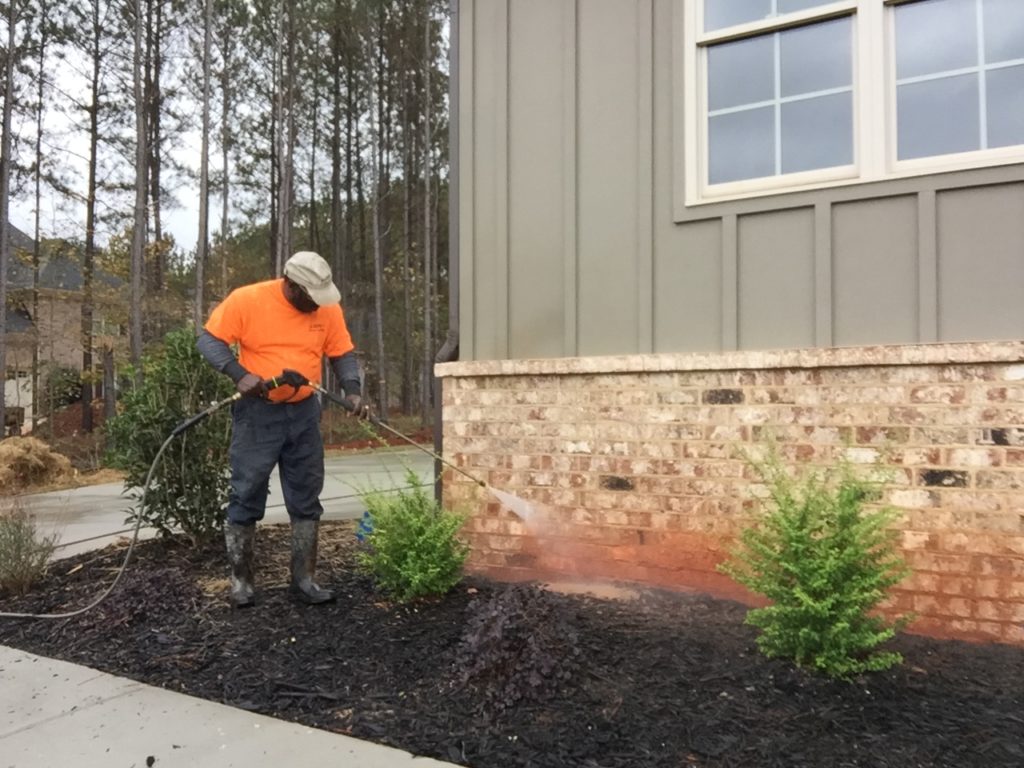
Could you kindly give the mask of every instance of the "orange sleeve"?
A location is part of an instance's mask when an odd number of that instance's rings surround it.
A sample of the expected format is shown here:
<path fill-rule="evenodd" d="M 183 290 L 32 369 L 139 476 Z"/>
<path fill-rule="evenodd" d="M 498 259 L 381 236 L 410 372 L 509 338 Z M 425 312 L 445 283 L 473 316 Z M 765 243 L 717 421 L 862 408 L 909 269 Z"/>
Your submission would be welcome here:
<path fill-rule="evenodd" d="M 324 343 L 324 353 L 328 358 L 341 356 L 353 350 L 354 346 L 340 304 L 335 304 L 328 308 L 327 321 L 327 331 Z"/>
<path fill-rule="evenodd" d="M 230 345 L 239 342 L 243 333 L 244 315 L 237 291 L 233 291 L 213 310 L 205 326 L 205 330 L 212 335 Z"/>

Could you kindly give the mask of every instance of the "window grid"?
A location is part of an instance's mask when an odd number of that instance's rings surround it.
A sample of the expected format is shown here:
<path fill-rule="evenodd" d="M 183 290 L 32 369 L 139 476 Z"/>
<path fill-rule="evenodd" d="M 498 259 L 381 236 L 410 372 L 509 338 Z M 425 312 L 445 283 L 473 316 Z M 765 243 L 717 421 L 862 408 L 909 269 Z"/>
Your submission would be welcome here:
<path fill-rule="evenodd" d="M 988 63 L 985 50 L 983 0 L 975 0 L 978 41 L 978 64 L 965 69 L 897 79 L 892 48 L 881 60 L 890 62 L 886 68 L 869 63 L 880 55 L 873 41 L 886 39 L 894 45 L 894 15 L 898 7 L 918 0 L 844 0 L 704 32 L 704 0 L 679 0 L 692 8 L 678 39 L 686 42 L 681 60 L 691 74 L 688 87 L 699 86 L 698 97 L 681 100 L 689 126 L 696 120 L 697 130 L 686 134 L 687 169 L 684 184 L 686 205 L 906 177 L 923 174 L 1022 162 L 1021 144 L 989 146 L 986 73 L 1006 68 L 1024 65 L 1024 58 Z M 781 108 L 784 103 L 845 92 L 852 94 L 854 109 L 853 123 L 854 165 L 713 184 L 709 183 L 710 117 L 770 106 L 775 110 L 776 168 L 778 172 Z M 853 85 L 780 99 L 777 70 L 775 99 L 716 110 L 708 110 L 708 50 L 717 44 L 773 33 L 777 47 L 779 33 L 787 29 L 819 23 L 844 16 L 853 20 Z M 983 127 L 981 148 L 944 156 L 932 155 L 904 160 L 897 158 L 895 127 L 897 119 L 896 93 L 899 85 L 954 76 L 958 74 L 976 74 L 980 80 L 978 108 Z M 777 12 L 779 0 L 773 0 L 772 11 Z M 775 68 L 780 66 L 776 47 Z"/>
<path fill-rule="evenodd" d="M 782 96 L 782 35 L 793 27 L 784 27 L 777 32 L 759 32 L 740 38 L 747 40 L 772 35 L 773 77 L 773 98 L 738 105 L 706 110 L 705 131 L 705 149 L 710 152 L 711 125 L 714 118 L 771 107 L 773 111 L 773 174 L 769 176 L 750 177 L 760 179 L 784 176 L 783 165 L 783 105 L 835 95 L 850 94 L 854 99 L 855 64 L 851 62 L 851 84 L 801 93 L 789 96 Z M 704 81 L 705 104 L 709 102 L 708 89 L 711 83 L 707 73 L 707 54 L 717 43 L 711 43 L 704 46 Z M 833 20 L 833 16 L 825 16 L 816 23 L 824 23 Z M 776 13 L 778 0 L 772 0 L 772 12 Z M 710 168 L 705 175 L 705 183 L 710 183 Z M 823 170 L 842 166 L 826 166 Z M 841 18 L 854 18 L 851 14 Z M 851 25 L 851 35 L 856 34 Z M 855 44 L 851 38 L 851 48 Z"/>

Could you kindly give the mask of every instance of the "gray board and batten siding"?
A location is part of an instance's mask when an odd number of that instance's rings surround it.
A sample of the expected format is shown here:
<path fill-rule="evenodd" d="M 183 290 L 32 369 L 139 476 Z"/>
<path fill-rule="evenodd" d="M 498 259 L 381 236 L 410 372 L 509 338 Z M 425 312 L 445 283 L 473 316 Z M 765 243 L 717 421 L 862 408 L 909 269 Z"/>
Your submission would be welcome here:
<path fill-rule="evenodd" d="M 1024 167 L 1022 163 L 691 206 L 680 205 L 681 154 L 679 20 L 683 0 L 461 0 L 459 31 L 459 218 L 461 359 L 508 359 L 1013 339 L 1024 337 Z"/>

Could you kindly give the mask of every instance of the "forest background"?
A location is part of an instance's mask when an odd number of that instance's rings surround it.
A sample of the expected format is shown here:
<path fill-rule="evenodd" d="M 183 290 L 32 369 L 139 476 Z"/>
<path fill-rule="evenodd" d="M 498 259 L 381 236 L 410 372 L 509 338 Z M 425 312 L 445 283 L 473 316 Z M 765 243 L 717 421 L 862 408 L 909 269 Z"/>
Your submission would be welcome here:
<path fill-rule="evenodd" d="M 176 327 L 201 326 L 211 307 L 236 286 L 280 275 L 283 262 L 296 250 L 316 250 L 331 262 L 365 373 L 366 390 L 382 413 L 417 414 L 424 425 L 431 420 L 432 363 L 447 329 L 447 243 L 448 199 L 448 9 L 445 0 L 11 0 L 0 4 L 0 55 L 3 107 L 0 146 L 0 222 L 9 222 L 12 202 L 31 213 L 31 232 L 4 230 L 0 252 L 0 360 L 8 379 L 26 376 L 35 400 L 33 427 L 69 400 L 92 404 L 102 393 L 112 409 L 115 391 L 139 382 L 142 357 Z M 30 365 L 10 363 L 17 319 L 38 320 L 45 266 L 60 259 L 73 261 L 82 276 L 72 297 L 81 363 L 67 368 L 47 359 L 43 341 L 34 340 Z M 168 230 L 167 220 L 195 212 L 197 242 L 177 242 Z M 81 432 L 93 431 L 95 408 L 81 407 Z M 9 277 L 20 265 L 29 285 L 15 286 Z M 199 152 L 187 150 L 198 136 Z"/>

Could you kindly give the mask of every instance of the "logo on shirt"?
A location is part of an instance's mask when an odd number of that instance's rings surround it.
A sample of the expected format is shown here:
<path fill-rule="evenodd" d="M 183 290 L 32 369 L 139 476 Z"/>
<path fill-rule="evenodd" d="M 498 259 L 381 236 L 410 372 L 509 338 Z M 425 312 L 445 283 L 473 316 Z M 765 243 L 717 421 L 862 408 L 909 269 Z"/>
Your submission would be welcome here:
<path fill-rule="evenodd" d="M 326 325 L 322 322 L 313 321 L 310 325 L 309 332 L 316 333 L 322 333 L 326 331 Z"/>

